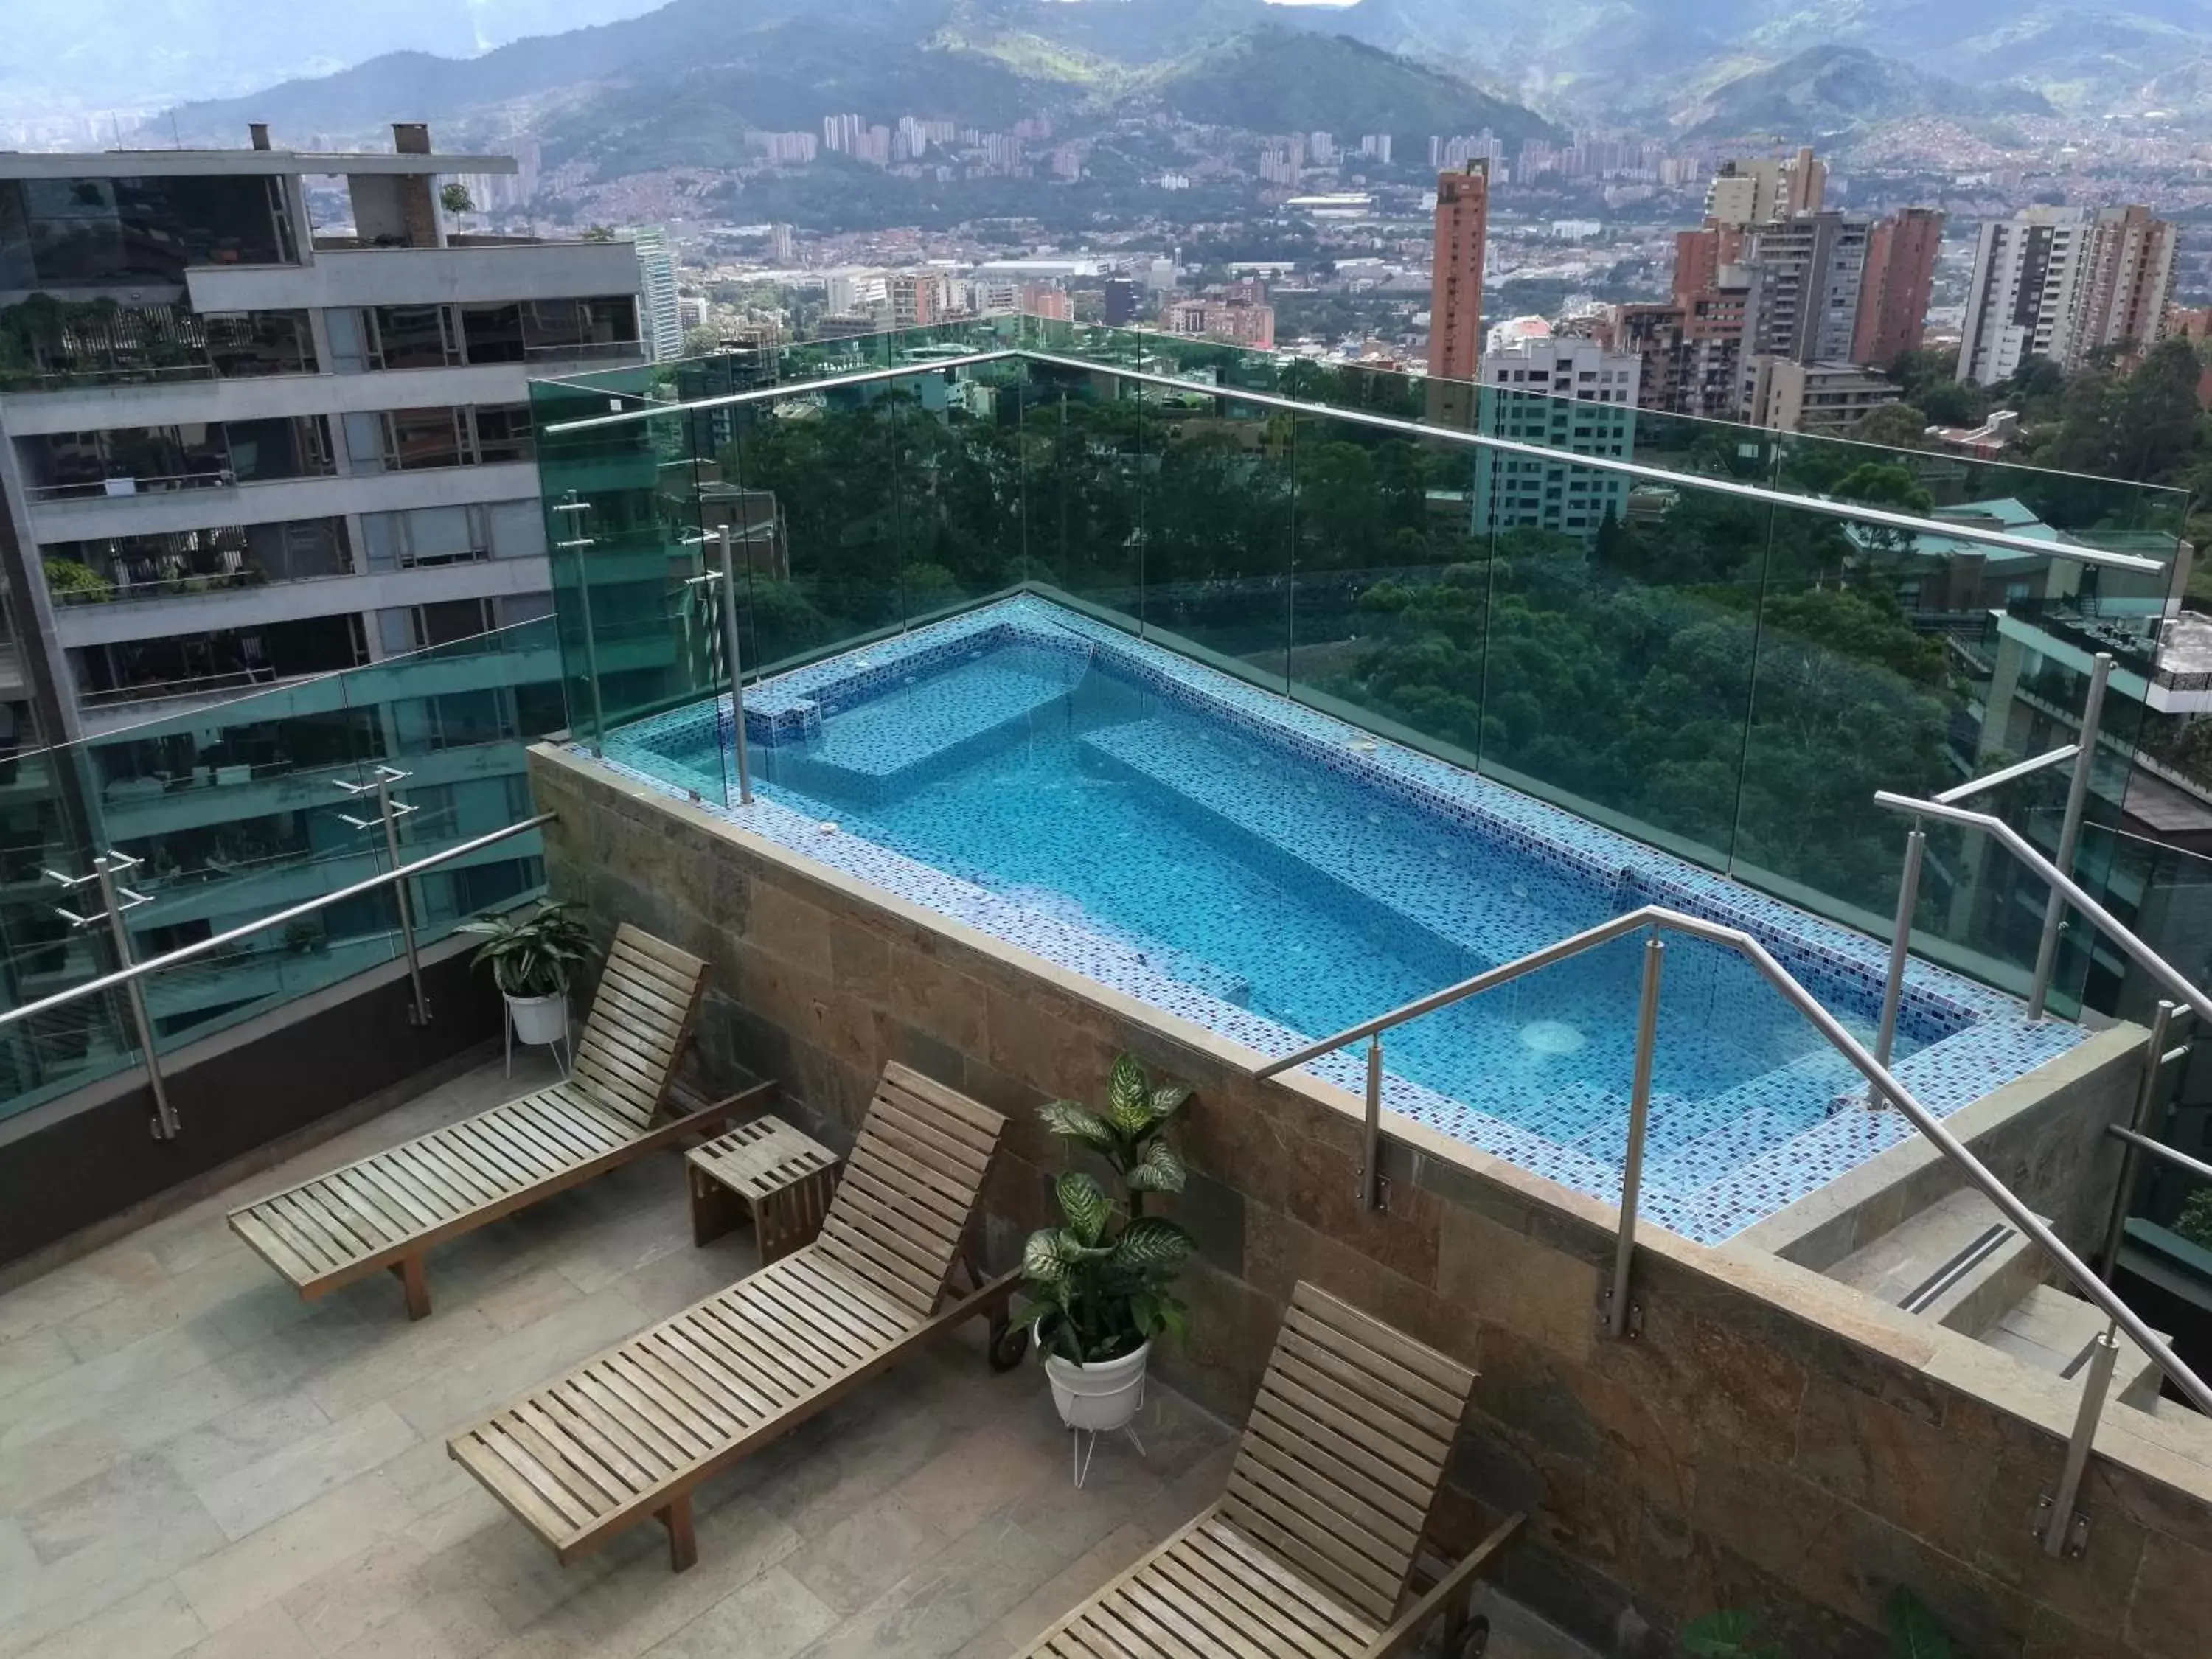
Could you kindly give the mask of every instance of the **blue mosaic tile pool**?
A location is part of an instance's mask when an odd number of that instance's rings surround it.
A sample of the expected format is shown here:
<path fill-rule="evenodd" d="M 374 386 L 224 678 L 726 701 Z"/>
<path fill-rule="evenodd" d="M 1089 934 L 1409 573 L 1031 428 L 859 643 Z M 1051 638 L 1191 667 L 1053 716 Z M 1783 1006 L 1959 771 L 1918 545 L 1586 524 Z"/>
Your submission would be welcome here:
<path fill-rule="evenodd" d="M 748 830 L 1273 1055 L 1647 902 L 1660 902 L 1752 932 L 1846 1024 L 1870 1036 L 1887 963 L 1883 946 L 1511 790 L 1388 742 L 1041 599 L 1024 596 L 762 683 L 745 697 L 755 805 L 721 805 L 731 747 L 727 698 L 665 714 L 610 734 L 604 762 L 624 775 L 744 823 Z M 1898 1115 L 1841 1109 L 1861 1093 L 1856 1074 L 1733 952 L 1675 937 L 1666 961 L 1643 1212 L 1686 1237 L 1717 1243 L 1909 1134 Z M 1401 1028 L 1386 1039 L 1386 1105 L 1427 1126 L 1610 1203 L 1619 1193 L 1641 945 L 1626 939 Z M 2075 1027 L 2026 1022 L 2008 998 L 1917 962 L 1909 976 L 1896 1053 L 1899 1074 L 1933 1110 L 1953 1111 L 2078 1042 Z M 1357 1092 L 1364 1061 L 1358 1051 L 1316 1061 L 1315 1072 Z"/>

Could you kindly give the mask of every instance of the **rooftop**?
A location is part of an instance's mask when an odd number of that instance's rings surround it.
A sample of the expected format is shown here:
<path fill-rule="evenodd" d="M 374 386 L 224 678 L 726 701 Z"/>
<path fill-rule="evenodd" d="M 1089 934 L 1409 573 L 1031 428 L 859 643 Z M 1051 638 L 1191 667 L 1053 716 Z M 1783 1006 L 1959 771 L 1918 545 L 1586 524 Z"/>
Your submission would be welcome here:
<path fill-rule="evenodd" d="M 947 1338 L 701 1491 L 699 1565 L 672 1577 L 656 1528 L 635 1528 L 565 1570 L 446 1453 L 445 1435 L 562 1368 L 741 1277 L 757 1265 L 750 1229 L 691 1244 L 679 1152 L 648 1157 L 440 1252 L 435 1317 L 411 1325 L 383 1276 L 305 1304 L 224 1226 L 226 1209 L 498 1103 L 552 1076 L 544 1061 L 508 1080 L 495 1060 L 428 1088 L 386 1114 L 0 1297 L 0 1654 L 15 1659 L 130 1654 L 143 1659 L 329 1656 L 717 1656 L 720 1659 L 870 1654 L 1005 1656 L 1218 1495 L 1234 1442 L 1228 1425 L 1158 1386 L 1138 1419 L 1146 1452 L 1102 1443 L 1082 1492 L 1071 1491 L 1068 1446 L 1036 1366 L 997 1376 L 982 1363 L 980 1328 Z M 1578 1659 L 1588 1651 L 1495 1597 L 1493 1659 Z"/>

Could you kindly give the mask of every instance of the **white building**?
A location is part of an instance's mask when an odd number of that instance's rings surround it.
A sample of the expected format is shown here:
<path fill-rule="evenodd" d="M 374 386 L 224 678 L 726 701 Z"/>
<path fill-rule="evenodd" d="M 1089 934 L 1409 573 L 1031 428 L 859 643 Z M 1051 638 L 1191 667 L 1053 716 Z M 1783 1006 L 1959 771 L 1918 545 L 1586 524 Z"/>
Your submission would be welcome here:
<path fill-rule="evenodd" d="M 1563 452 L 1559 460 L 1484 450 L 1477 452 L 1473 526 L 1478 536 L 1514 528 L 1537 528 L 1593 540 L 1606 518 L 1625 519 L 1630 481 L 1625 475 L 1577 466 L 1567 457 L 1577 454 L 1632 459 L 1641 361 L 1638 355 L 1609 352 L 1592 339 L 1555 337 L 1510 339 L 1483 355 L 1478 368 L 1483 392 L 1480 428 L 1488 434 Z"/>
<path fill-rule="evenodd" d="M 2084 210 L 2038 205 L 2008 219 L 1981 225 L 1967 302 L 1957 376 L 1961 381 L 1990 386 L 2010 377 L 2030 355 L 2061 360 L 2069 352 L 2071 320 L 2078 295 L 2090 221 Z"/>
<path fill-rule="evenodd" d="M 632 231 L 638 268 L 638 288 L 642 301 L 643 337 L 653 362 L 672 362 L 682 357 L 683 327 L 678 303 L 678 289 L 674 253 L 661 228 L 647 226 Z"/>
<path fill-rule="evenodd" d="M 2148 347 L 2163 336 L 2178 252 L 2177 228 L 2140 206 L 2097 209 L 2036 207 L 1981 228 L 1965 315 L 1958 378 L 1986 386 L 2008 379 L 2029 355 L 2048 357 L 2069 372 L 2081 368 L 2100 349 L 2119 346 Z"/>
<path fill-rule="evenodd" d="M 475 634 L 549 610 L 550 584 L 526 385 L 528 376 L 638 360 L 636 256 L 628 243 L 450 236 L 438 200 L 441 176 L 511 173 L 507 157 L 431 155 L 427 130 L 404 125 L 394 153 L 337 154 L 250 149 L 0 155 L 0 307 L 41 292 L 88 316 L 38 346 L 36 371 L 0 377 L 0 494 L 13 535 L 0 537 L 22 650 L 50 738 L 75 738 Z M 319 234 L 308 220 L 302 173 L 346 179 L 353 224 Z M 103 299 L 122 308 L 103 318 L 88 308 Z"/>

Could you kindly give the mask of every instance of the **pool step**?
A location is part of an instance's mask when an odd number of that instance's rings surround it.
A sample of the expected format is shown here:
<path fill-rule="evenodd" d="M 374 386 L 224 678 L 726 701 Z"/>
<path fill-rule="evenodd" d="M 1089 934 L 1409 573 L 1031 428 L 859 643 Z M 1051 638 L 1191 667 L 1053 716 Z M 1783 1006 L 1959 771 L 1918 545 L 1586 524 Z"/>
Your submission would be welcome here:
<path fill-rule="evenodd" d="M 2085 1299 L 2051 1285 L 2038 1285 L 1981 1336 L 1984 1342 L 2043 1370 L 2068 1379 L 2081 1376 L 2091 1356 L 2094 1341 L 2109 1323 L 2104 1313 Z M 2111 1388 L 2112 1399 L 2148 1410 L 2160 1393 L 2160 1374 L 2154 1359 L 2124 1333 L 2118 1335 L 2118 1352 Z"/>
<path fill-rule="evenodd" d="M 1970 1188 L 1954 1194 L 1917 1214 L 1827 1270 L 1828 1276 L 1960 1334 L 1981 1337 L 2040 1283 L 2047 1267 L 2039 1249 L 1978 1191 Z"/>

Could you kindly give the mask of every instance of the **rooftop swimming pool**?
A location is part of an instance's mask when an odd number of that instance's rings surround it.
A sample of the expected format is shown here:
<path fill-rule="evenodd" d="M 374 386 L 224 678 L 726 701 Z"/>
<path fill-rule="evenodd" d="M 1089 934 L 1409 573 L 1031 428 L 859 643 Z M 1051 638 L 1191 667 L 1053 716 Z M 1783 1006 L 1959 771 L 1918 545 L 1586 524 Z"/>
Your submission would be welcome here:
<path fill-rule="evenodd" d="M 1847 1025 L 1871 1038 L 1886 966 L 1885 947 L 1580 818 L 1034 597 L 1023 596 L 759 684 L 744 700 L 756 804 L 741 813 L 750 830 L 1273 1056 L 1645 903 L 1658 902 L 1752 932 Z M 1664 973 L 1643 1210 L 1662 1226 L 1712 1243 L 1771 1213 L 1911 1133 L 1896 1114 L 1864 1111 L 1858 1077 L 1741 959 L 1717 946 L 1670 939 Z M 1620 1188 L 1641 945 L 1628 938 L 1420 1019 L 1385 1036 L 1387 1107 L 1608 1203 Z M 1897 1072 L 1934 1111 L 1950 1112 L 2072 1046 L 2075 1027 L 2026 1022 L 2008 998 L 1916 962 L 1899 1024 Z M 727 698 L 657 716 L 610 734 L 605 761 L 664 793 L 720 806 L 733 764 Z M 1313 1070 L 1355 1092 L 1363 1086 L 1364 1055 L 1357 1049 L 1316 1062 Z"/>

